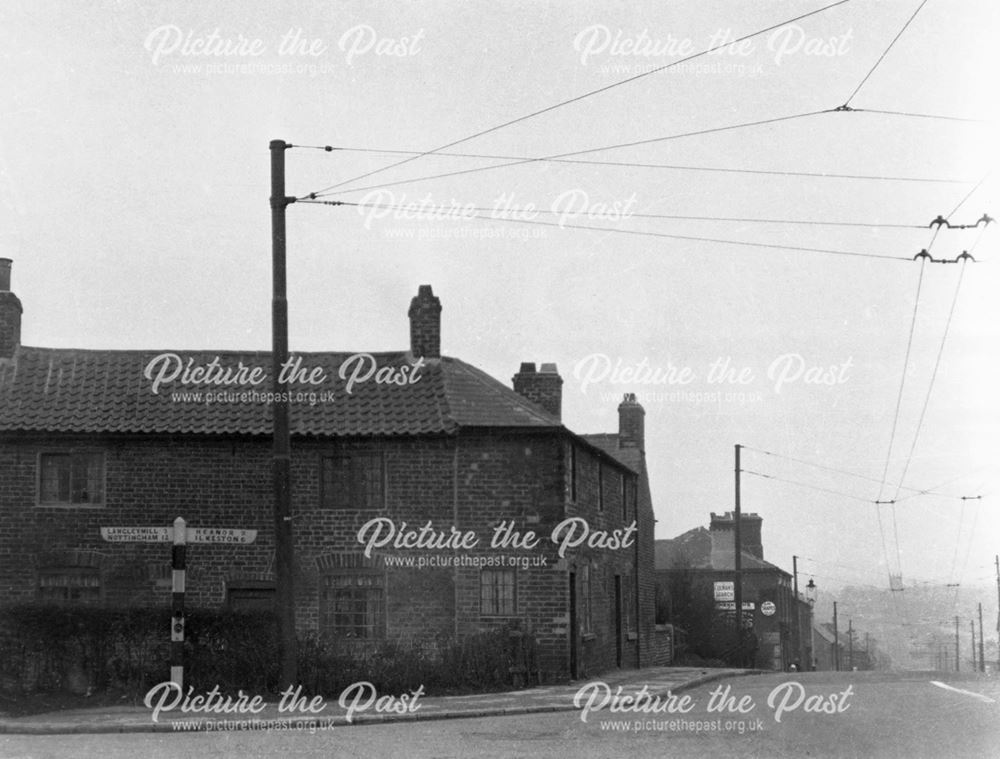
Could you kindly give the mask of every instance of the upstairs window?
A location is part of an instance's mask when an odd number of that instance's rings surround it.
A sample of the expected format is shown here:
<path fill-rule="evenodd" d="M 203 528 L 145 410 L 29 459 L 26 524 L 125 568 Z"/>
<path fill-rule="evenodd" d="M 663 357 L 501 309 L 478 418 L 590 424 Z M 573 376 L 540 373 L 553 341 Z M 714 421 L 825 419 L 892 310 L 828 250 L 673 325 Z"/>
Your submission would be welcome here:
<path fill-rule="evenodd" d="M 569 448 L 570 461 L 569 465 L 570 485 L 570 500 L 574 503 L 577 499 L 577 451 L 575 446 L 571 444 Z"/>
<path fill-rule="evenodd" d="M 597 464 L 598 472 L 598 511 L 604 511 L 604 466 L 599 460 Z"/>
<path fill-rule="evenodd" d="M 623 521 L 628 521 L 628 502 L 629 478 L 623 473 L 620 474 L 621 492 L 622 517 Z"/>
<path fill-rule="evenodd" d="M 353 453 L 324 457 L 322 461 L 321 486 L 321 500 L 323 508 L 344 509 L 379 510 L 384 507 L 384 466 L 382 454 L 377 452 L 355 452 Z"/>
<path fill-rule="evenodd" d="M 104 455 L 98 451 L 97 452 L 42 453 L 40 457 L 39 505 L 64 505 L 97 506 L 103 505 Z"/>

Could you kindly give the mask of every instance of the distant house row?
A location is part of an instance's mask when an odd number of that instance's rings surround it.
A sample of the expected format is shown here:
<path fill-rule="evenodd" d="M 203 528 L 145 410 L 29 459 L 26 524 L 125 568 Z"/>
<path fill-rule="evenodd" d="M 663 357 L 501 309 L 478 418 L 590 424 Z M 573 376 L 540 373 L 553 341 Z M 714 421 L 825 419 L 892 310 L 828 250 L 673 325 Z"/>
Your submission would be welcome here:
<path fill-rule="evenodd" d="M 671 622 L 679 631 L 680 652 L 688 651 L 704 659 L 716 658 L 731 661 L 737 658 L 734 588 L 735 576 L 735 516 L 732 511 L 721 514 L 711 514 L 709 528 L 697 527 L 673 539 L 655 541 L 655 562 L 659 592 L 657 621 Z M 763 559 L 762 518 L 754 513 L 741 514 L 742 624 L 747 650 L 741 662 L 747 666 L 780 670 L 809 668 L 814 661 L 812 604 L 801 594 L 795 597 L 792 574 Z"/>

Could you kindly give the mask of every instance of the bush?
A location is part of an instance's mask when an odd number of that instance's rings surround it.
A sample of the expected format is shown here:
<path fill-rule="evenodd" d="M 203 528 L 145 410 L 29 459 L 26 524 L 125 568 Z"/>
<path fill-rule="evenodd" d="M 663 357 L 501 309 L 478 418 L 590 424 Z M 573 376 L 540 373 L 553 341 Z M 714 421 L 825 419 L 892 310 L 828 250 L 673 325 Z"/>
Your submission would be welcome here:
<path fill-rule="evenodd" d="M 26 604 L 4 608 L 0 614 L 0 690 L 16 693 L 121 691 L 137 701 L 154 685 L 168 678 L 170 662 L 170 610 L 161 607 L 128 609 Z M 299 672 L 304 694 L 334 697 L 353 682 L 368 681 L 381 693 L 405 693 L 423 685 L 426 693 L 476 692 L 520 686 L 535 669 L 533 638 L 506 626 L 458 639 L 444 639 L 428 642 L 336 640 L 309 634 L 299 640 Z M 271 613 L 192 609 L 186 613 L 185 684 L 202 693 L 216 686 L 224 693 L 274 694 L 280 689 L 279 642 L 276 616 Z"/>

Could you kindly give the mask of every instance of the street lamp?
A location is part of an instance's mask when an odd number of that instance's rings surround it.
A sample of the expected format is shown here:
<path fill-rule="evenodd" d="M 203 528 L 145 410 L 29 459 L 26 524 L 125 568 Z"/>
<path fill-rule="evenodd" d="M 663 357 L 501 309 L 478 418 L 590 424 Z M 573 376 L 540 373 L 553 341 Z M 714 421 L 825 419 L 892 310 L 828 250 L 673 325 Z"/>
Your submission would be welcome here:
<path fill-rule="evenodd" d="M 805 591 L 806 600 L 810 607 L 810 611 L 808 616 L 809 626 L 809 655 L 810 661 L 809 663 L 810 669 L 814 669 L 815 655 L 815 647 L 813 617 L 813 608 L 816 602 L 817 587 L 812 577 L 810 578 L 806 586 Z"/>

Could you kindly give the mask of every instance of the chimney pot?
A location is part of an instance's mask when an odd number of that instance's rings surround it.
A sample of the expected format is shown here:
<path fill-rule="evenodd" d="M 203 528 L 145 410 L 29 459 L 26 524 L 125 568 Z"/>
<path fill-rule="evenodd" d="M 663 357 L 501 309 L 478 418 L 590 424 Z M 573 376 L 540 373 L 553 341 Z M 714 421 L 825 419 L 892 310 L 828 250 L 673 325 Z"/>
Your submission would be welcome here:
<path fill-rule="evenodd" d="M 12 260 L 7 258 L 0 258 L 0 291 L 10 291 Z"/>

